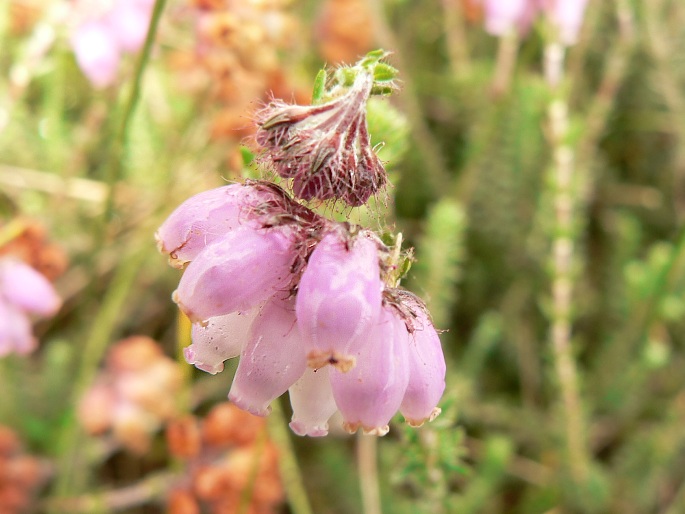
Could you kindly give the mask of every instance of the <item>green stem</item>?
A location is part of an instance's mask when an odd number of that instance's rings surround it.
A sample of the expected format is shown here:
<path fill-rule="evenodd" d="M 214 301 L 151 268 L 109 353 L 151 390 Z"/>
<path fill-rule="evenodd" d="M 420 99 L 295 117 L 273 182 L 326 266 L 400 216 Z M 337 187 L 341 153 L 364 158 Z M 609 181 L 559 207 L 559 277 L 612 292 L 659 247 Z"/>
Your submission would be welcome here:
<path fill-rule="evenodd" d="M 131 289 L 149 249 L 140 244 L 142 249 L 124 261 L 118 270 L 103 300 L 102 305 L 92 323 L 90 332 L 83 349 L 83 355 L 73 388 L 71 405 L 77 405 L 80 398 L 90 384 L 97 373 L 98 365 L 115 331 Z M 81 439 L 82 431 L 78 423 L 72 419 L 63 432 L 59 441 L 59 450 L 60 458 L 57 465 L 55 495 L 61 498 L 74 492 L 81 480 L 89 471 L 81 458 L 82 443 Z"/>
<path fill-rule="evenodd" d="M 124 157 L 129 127 L 139 99 L 144 72 L 148 63 L 160 19 L 167 0 L 155 0 L 153 11 L 144 44 L 135 68 L 133 80 L 128 98 L 113 141 L 106 176 L 106 182 L 109 187 L 103 221 L 105 225 L 111 220 L 114 214 L 115 196 L 115 185 L 120 179 L 123 168 L 122 162 Z"/>
<path fill-rule="evenodd" d="M 280 470 L 289 506 L 293 514 L 312 514 L 313 512 L 310 505 L 293 446 L 288 432 L 286 428 L 286 421 L 285 416 L 279 401 L 272 402 L 272 412 L 269 418 L 269 435 L 279 449 L 279 462 Z"/>
<path fill-rule="evenodd" d="M 362 500 L 362 510 L 364 514 L 382 514 L 378 474 L 377 455 L 377 450 L 378 440 L 377 436 L 365 435 L 360 431 L 357 437 L 357 456 L 359 475 L 359 481 Z"/>

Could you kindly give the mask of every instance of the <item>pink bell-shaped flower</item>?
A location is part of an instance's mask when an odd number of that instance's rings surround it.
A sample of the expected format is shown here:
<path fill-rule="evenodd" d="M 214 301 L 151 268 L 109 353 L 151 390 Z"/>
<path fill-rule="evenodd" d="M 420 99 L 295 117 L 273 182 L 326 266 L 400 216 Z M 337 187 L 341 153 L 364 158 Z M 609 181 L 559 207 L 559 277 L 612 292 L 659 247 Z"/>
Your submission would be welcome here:
<path fill-rule="evenodd" d="M 537 0 L 483 0 L 485 24 L 485 28 L 488 33 L 497 36 L 503 36 L 513 32 L 522 33 L 528 30 L 531 24 L 537 10 Z"/>
<path fill-rule="evenodd" d="M 330 377 L 333 393 L 336 403 L 344 419 L 344 429 L 353 434 L 360 426 L 366 434 L 385 435 L 389 429 L 389 421 L 399 408 L 405 394 L 409 379 L 409 369 L 408 354 L 409 334 L 402 318 L 394 307 L 387 305 L 382 308 L 378 320 L 366 334 L 365 343 L 356 353 L 356 366 L 349 371 L 344 373 L 336 369 L 331 370 Z"/>
<path fill-rule="evenodd" d="M 445 383 L 446 365 L 439 337 L 422 302 L 412 295 L 404 292 L 402 296 L 404 305 L 410 309 L 414 316 L 410 321 L 411 326 L 408 346 L 409 374 L 409 382 L 400 407 L 400 411 L 410 426 L 420 426 L 426 421 L 431 421 L 440 414 L 441 410 L 437 405 L 445 389 Z"/>
<path fill-rule="evenodd" d="M 114 36 L 123 50 L 133 53 L 138 51 L 143 45 L 147 32 L 152 12 L 153 2 L 149 2 L 145 0 L 117 0 L 108 13 L 106 19 Z"/>
<path fill-rule="evenodd" d="M 306 358 L 295 316 L 295 301 L 291 298 L 284 300 L 277 293 L 263 307 L 251 327 L 247 343 L 243 350 L 229 395 L 229 400 L 244 410 L 256 415 L 265 416 L 270 412 L 269 404 L 286 391 L 300 378 L 306 369 Z"/>
<path fill-rule="evenodd" d="M 230 232 L 205 247 L 187 267 L 172 298 L 192 322 L 201 322 L 213 317 L 225 315 L 232 312 L 248 310 L 271 296 L 276 292 L 287 289 L 292 278 L 290 269 L 294 259 L 293 244 L 293 232 L 287 227 L 280 227 L 256 230 L 250 227 L 242 226 Z"/>
<path fill-rule="evenodd" d="M 299 285 L 296 304 L 297 320 L 307 353 L 310 367 L 319 368 L 329 363 L 345 371 L 354 365 L 354 354 L 362 344 L 366 344 L 369 330 L 377 320 L 381 305 L 381 294 L 383 287 L 380 277 L 378 243 L 365 231 L 353 236 L 336 231 L 324 236 L 312 253 Z"/>
<path fill-rule="evenodd" d="M 224 369 L 224 361 L 238 356 L 246 343 L 250 327 L 259 311 L 257 306 L 248 311 L 242 312 L 233 312 L 227 315 L 210 318 L 205 326 L 197 323 L 192 326 L 192 344 L 184 349 L 184 356 L 187 362 L 202 370 L 211 374 L 216 374 Z"/>
<path fill-rule="evenodd" d="M 35 269 L 21 261 L 9 258 L 0 259 L 0 295 L 16 307 L 26 312 L 43 316 L 52 316 L 59 310 L 62 302 L 49 281 Z"/>
<path fill-rule="evenodd" d="M 203 192 L 191 197 L 174 210 L 156 232 L 155 237 L 160 251 L 169 255 L 169 262 L 173 267 L 181 268 L 196 257 L 207 245 L 242 225 L 258 226 L 253 210 L 259 205 L 273 199 L 274 195 L 269 189 L 240 184 L 234 184 Z"/>
<path fill-rule="evenodd" d="M 120 49 L 117 42 L 110 34 L 110 28 L 107 23 L 100 21 L 89 21 L 76 28 L 71 41 L 79 67 L 95 87 L 103 88 L 112 84 L 116 77 L 120 59 Z"/>
<path fill-rule="evenodd" d="M 0 296 L 0 357 L 13 353 L 21 355 L 25 355 L 31 352 L 36 348 L 37 342 L 31 331 L 31 324 L 28 315 L 16 307 L 8 303 Z"/>
<path fill-rule="evenodd" d="M 575 44 L 583 21 L 587 0 L 543 0 L 543 6 L 550 20 L 557 29 L 559 33 L 559 40 L 563 43 L 568 46 Z"/>
<path fill-rule="evenodd" d="M 334 399 L 329 377 L 330 367 L 327 366 L 319 369 L 307 368 L 297 382 L 290 387 L 289 392 L 290 401 L 293 411 L 290 427 L 294 433 L 301 436 L 320 437 L 328 435 L 328 419 L 338 410 Z"/>

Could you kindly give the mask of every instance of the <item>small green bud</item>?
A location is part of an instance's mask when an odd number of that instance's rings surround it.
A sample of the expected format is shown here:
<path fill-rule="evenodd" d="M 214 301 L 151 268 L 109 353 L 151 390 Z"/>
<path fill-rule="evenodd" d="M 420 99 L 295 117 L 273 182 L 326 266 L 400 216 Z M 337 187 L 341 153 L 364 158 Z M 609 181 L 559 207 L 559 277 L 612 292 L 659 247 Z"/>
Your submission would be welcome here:
<path fill-rule="evenodd" d="M 374 68 L 373 73 L 375 83 L 376 82 L 389 82 L 393 80 L 397 77 L 398 73 L 397 69 L 385 63 L 377 63 Z"/>
<path fill-rule="evenodd" d="M 313 91 L 312 96 L 312 104 L 316 104 L 320 103 L 324 95 L 327 77 L 327 73 L 325 69 L 321 69 L 317 74 L 314 83 Z"/>

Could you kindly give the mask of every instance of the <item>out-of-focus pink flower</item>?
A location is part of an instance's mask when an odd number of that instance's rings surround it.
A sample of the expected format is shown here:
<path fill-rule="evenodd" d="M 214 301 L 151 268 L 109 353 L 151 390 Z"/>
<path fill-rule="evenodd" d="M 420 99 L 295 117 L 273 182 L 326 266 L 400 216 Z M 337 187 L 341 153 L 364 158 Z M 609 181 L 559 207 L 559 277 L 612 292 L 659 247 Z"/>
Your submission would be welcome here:
<path fill-rule="evenodd" d="M 558 31 L 560 41 L 566 45 L 572 45 L 576 43 L 579 31 L 582 25 L 584 15 L 587 4 L 587 0 L 543 0 L 543 7 L 552 23 Z"/>
<path fill-rule="evenodd" d="M 511 32 L 523 33 L 529 29 L 537 9 L 537 0 L 483 0 L 485 23 L 486 32 L 498 36 L 503 36 Z"/>
<path fill-rule="evenodd" d="M 85 23 L 76 28 L 72 36 L 71 43 L 75 53 L 77 62 L 83 72 L 93 85 L 99 88 L 105 87 L 114 82 L 118 70 L 120 58 L 120 49 L 115 39 L 110 36 L 109 32 L 110 28 L 107 24 L 99 21 Z"/>
<path fill-rule="evenodd" d="M 0 293 L 8 302 L 29 313 L 45 316 L 52 316 L 58 311 L 61 305 L 61 300 L 48 280 L 42 275 L 31 267 L 18 260 L 8 258 L 0 260 Z"/>
<path fill-rule="evenodd" d="M 497 36 L 503 36 L 513 31 L 522 34 L 528 31 L 535 18 L 540 15 L 545 14 L 558 34 L 559 41 L 568 46 L 575 44 L 582 23 L 585 10 L 588 0 L 482 0 L 484 9 L 486 31 Z"/>
<path fill-rule="evenodd" d="M 2 257 L 0 261 L 0 357 L 10 353 L 27 354 L 34 350 L 37 343 L 31 331 L 30 315 L 36 315 L 46 317 L 54 315 L 61 306 L 61 300 L 48 280 L 34 269 L 23 262 L 10 257 Z"/>
<path fill-rule="evenodd" d="M 333 394 L 337 405 L 344 418 L 344 428 L 352 433 L 361 427 L 366 434 L 385 435 L 389 429 L 388 423 L 399 408 L 407 388 L 409 376 L 408 348 L 410 340 L 408 331 L 398 312 L 392 306 L 384 306 L 377 321 L 366 335 L 366 344 L 356 353 L 356 365 L 345 374 L 333 368 L 330 377 Z"/>
<path fill-rule="evenodd" d="M 112 84 L 116 78 L 120 60 L 123 54 L 137 52 L 144 42 L 151 15 L 153 3 L 149 0 L 114 0 L 108 8 L 88 0 L 73 3 L 74 17 L 79 19 L 79 23 L 75 26 L 71 39 L 71 44 L 80 68 L 95 87 L 103 88 Z"/>
<path fill-rule="evenodd" d="M 380 279 L 378 244 L 369 232 L 362 232 L 353 237 L 337 231 L 326 235 L 313 251 L 299 285 L 297 300 L 297 322 L 305 345 L 308 351 L 308 359 L 311 367 L 317 368 L 330 363 L 344 370 L 354 365 L 353 355 L 367 339 L 367 332 L 375 322 L 380 310 L 383 285 Z"/>

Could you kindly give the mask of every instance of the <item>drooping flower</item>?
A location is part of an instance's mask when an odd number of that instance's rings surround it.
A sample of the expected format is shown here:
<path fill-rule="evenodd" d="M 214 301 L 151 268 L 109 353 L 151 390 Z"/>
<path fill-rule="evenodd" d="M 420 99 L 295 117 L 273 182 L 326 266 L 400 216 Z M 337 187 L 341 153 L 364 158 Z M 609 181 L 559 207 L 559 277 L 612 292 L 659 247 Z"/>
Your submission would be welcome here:
<path fill-rule="evenodd" d="M 290 387 L 289 392 L 290 401 L 293 411 L 292 419 L 290 425 L 293 432 L 301 436 L 321 437 L 328 434 L 328 420 L 338 410 L 330 383 L 329 373 L 331 368 L 327 366 L 319 369 L 308 368 L 302 375 L 295 384 Z"/>
<path fill-rule="evenodd" d="M 293 105 L 275 100 L 256 114 L 258 128 L 255 141 L 264 149 L 263 161 L 272 167 L 281 177 L 292 179 L 293 192 L 296 197 L 305 200 L 341 200 L 351 206 L 361 206 L 387 184 L 387 174 L 382 163 L 371 147 L 366 117 L 366 103 L 377 86 L 377 77 L 383 77 L 385 91 L 394 88 L 392 79 L 396 70 L 378 62 L 385 54 L 378 53 L 361 61 L 357 66 L 347 69 L 354 78 L 341 78 L 341 82 L 352 80 L 346 87 L 336 86 L 345 92 L 324 103 L 310 106 Z M 341 76 L 345 77 L 344 68 Z"/>
<path fill-rule="evenodd" d="M 183 312 L 194 322 L 201 322 L 212 317 L 225 315 L 232 312 L 248 310 L 276 293 L 287 289 L 291 279 L 291 268 L 295 259 L 294 248 L 294 233 L 286 227 L 278 227 L 256 230 L 249 227 L 241 227 L 230 232 L 205 247 L 187 267 L 173 298 Z"/>
<path fill-rule="evenodd" d="M 426 421 L 431 421 L 440 414 L 441 410 L 437 405 L 445 389 L 446 365 L 438 333 L 433 326 L 425 306 L 421 300 L 414 295 L 404 290 L 394 289 L 385 292 L 405 311 L 405 322 L 409 335 L 409 339 L 407 352 L 409 367 L 409 381 L 399 410 L 410 426 L 420 426 Z"/>
<path fill-rule="evenodd" d="M 259 415 L 267 415 L 272 401 L 288 389 L 293 407 L 292 430 L 299 435 L 326 436 L 329 418 L 340 409 L 347 430 L 381 435 L 387 432 L 390 419 L 399 409 L 410 424 L 417 425 L 439 414 L 437 404 L 444 388 L 445 372 L 440 343 L 423 304 L 412 295 L 384 286 L 390 270 L 390 252 L 375 234 L 351 225 L 329 221 L 291 199 L 278 186 L 268 186 L 273 195 L 236 210 L 221 203 L 234 201 L 232 194 L 210 193 L 204 199 L 189 201 L 171 215 L 158 234 L 161 250 L 182 253 L 187 247 L 193 250 L 178 260 L 189 261 L 174 297 L 180 307 L 195 323 L 192 344 L 184 351 L 187 361 L 212 374 L 223 369 L 223 361 L 240 354 L 240 359 L 229 397 L 237 406 Z M 248 182 L 242 189 L 267 187 L 264 183 Z"/>
<path fill-rule="evenodd" d="M 35 315 L 43 317 L 53 316 L 61 306 L 61 300 L 48 280 L 34 269 L 21 261 L 10 257 L 1 257 L 0 262 L 0 358 L 10 353 L 27 354 L 35 349 L 37 342 L 31 331 L 30 315 Z"/>
<path fill-rule="evenodd" d="M 200 193 L 188 199 L 175 209 L 155 234 L 159 250 L 169 256 L 170 264 L 174 267 L 182 268 L 210 243 L 242 225 L 257 226 L 256 211 L 259 207 L 278 200 L 279 194 L 273 189 L 256 185 L 233 184 Z"/>
<path fill-rule="evenodd" d="M 289 389 L 301 376 L 307 367 L 305 354 L 295 314 L 295 303 L 293 298 L 283 300 L 277 293 L 265 304 L 252 324 L 245 346 L 243 350 L 229 395 L 229 400 L 239 407 L 256 415 L 266 415 L 270 411 L 269 404 Z"/>
<path fill-rule="evenodd" d="M 367 230 L 352 236 L 341 231 L 334 231 L 324 236 L 313 252 L 299 284 L 297 299 L 297 320 L 311 367 L 317 368 L 330 363 L 345 371 L 354 365 L 354 354 L 361 345 L 366 344 L 367 332 L 376 321 L 380 311 L 383 285 L 380 278 L 378 242 Z"/>
<path fill-rule="evenodd" d="M 143 44 L 148 28 L 154 2 L 150 0 L 115 0 L 109 4 L 96 2 L 92 0 L 80 0 L 73 4 L 73 16 L 78 19 L 72 33 L 71 42 L 79 67 L 95 87 L 102 88 L 109 86 L 116 80 L 120 60 L 123 54 L 137 52 Z"/>
<path fill-rule="evenodd" d="M 408 360 L 409 334 L 405 325 L 398 312 L 391 306 L 385 305 L 377 321 L 366 336 L 366 344 L 356 352 L 356 365 L 346 373 L 333 369 L 330 376 L 333 394 L 337 405 L 343 416 L 345 429 L 350 432 L 355 432 L 360 427 L 367 434 L 384 435 L 390 430 L 388 423 L 401 405 L 409 380 L 409 364 Z"/>

